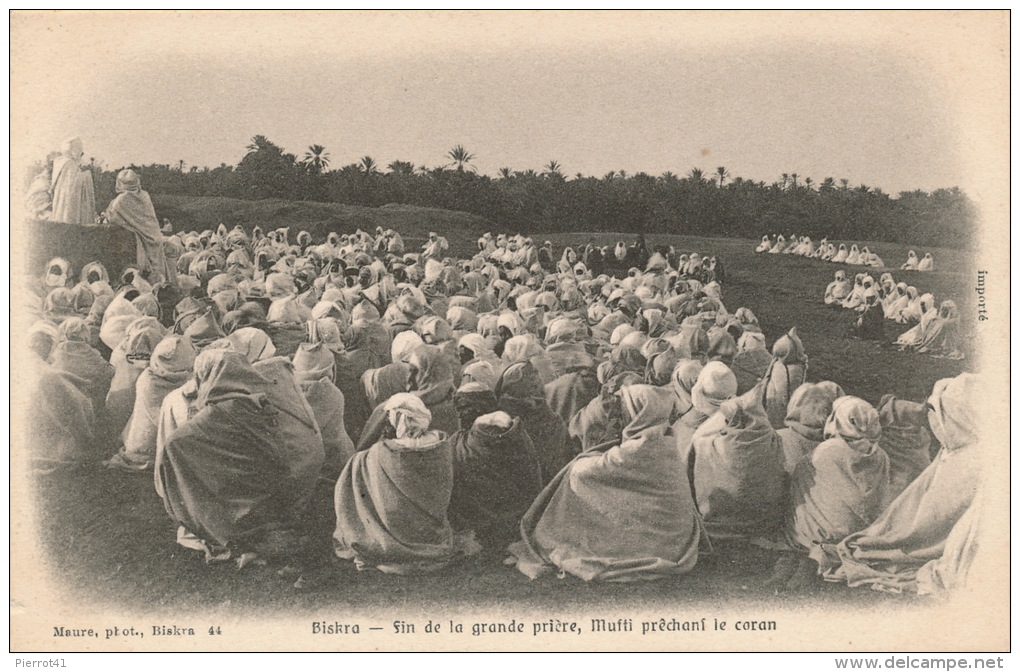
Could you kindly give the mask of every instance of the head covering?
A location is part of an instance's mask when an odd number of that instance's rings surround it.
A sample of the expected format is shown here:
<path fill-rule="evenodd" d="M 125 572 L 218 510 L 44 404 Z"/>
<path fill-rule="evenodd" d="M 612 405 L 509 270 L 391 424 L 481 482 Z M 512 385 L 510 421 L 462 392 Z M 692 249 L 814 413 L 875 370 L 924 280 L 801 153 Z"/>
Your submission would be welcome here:
<path fill-rule="evenodd" d="M 749 309 L 745 307 L 739 307 L 734 314 L 734 316 L 741 325 L 745 331 L 756 331 L 760 332 L 760 327 L 758 319 L 754 313 Z"/>
<path fill-rule="evenodd" d="M 662 338 L 650 338 L 643 342 L 640 348 L 640 352 L 646 359 L 650 359 L 655 355 L 673 349 L 669 342 Z"/>
<path fill-rule="evenodd" d="M 30 348 L 38 354 L 42 359 L 47 360 L 60 340 L 57 328 L 51 323 L 44 320 L 39 320 L 32 325 L 27 336 L 27 340 Z"/>
<path fill-rule="evenodd" d="M 141 190 L 140 178 L 136 172 L 131 169 L 124 169 L 119 172 L 116 178 L 116 183 L 115 188 L 117 193 L 133 192 L 137 192 Z"/>
<path fill-rule="evenodd" d="M 84 265 L 80 274 L 80 283 L 90 286 L 102 282 L 109 286 L 110 275 L 104 265 L 101 262 L 95 261 Z"/>
<path fill-rule="evenodd" d="M 462 369 L 461 384 L 474 383 L 481 384 L 490 390 L 494 390 L 497 383 L 497 376 L 490 362 L 486 361 L 475 361 Z"/>
<path fill-rule="evenodd" d="M 57 257 L 51 260 L 47 265 L 47 269 L 44 278 L 46 287 L 66 287 L 71 280 L 71 264 L 65 259 Z"/>
<path fill-rule="evenodd" d="M 790 331 L 775 342 L 773 346 L 772 354 L 786 364 L 807 363 L 807 358 L 804 352 L 803 345 L 794 326 Z"/>
<path fill-rule="evenodd" d="M 765 337 L 763 333 L 755 331 L 745 331 L 741 336 L 737 344 L 737 353 L 745 352 L 755 350 L 767 351 Z"/>
<path fill-rule="evenodd" d="M 620 390 L 622 405 L 628 424 L 624 427 L 622 437 L 625 441 L 639 438 L 645 431 L 667 425 L 675 403 L 672 393 L 668 390 L 653 386 L 637 384 L 624 387 Z"/>
<path fill-rule="evenodd" d="M 465 307 L 453 306 L 447 312 L 446 319 L 453 331 L 473 331 L 477 328 L 478 318 L 477 314 L 473 311 Z"/>
<path fill-rule="evenodd" d="M 184 331 L 183 335 L 187 337 L 196 348 L 200 350 L 216 340 L 225 336 L 218 319 L 215 309 L 211 308 L 207 308 L 204 312 L 194 319 Z"/>
<path fill-rule="evenodd" d="M 167 333 L 165 329 L 155 317 L 144 316 L 138 318 L 128 325 L 123 339 L 119 347 L 124 353 L 127 360 L 132 362 L 147 363 L 154 349 Z"/>
<path fill-rule="evenodd" d="M 351 312 L 352 323 L 371 323 L 379 321 L 380 317 L 378 309 L 371 303 L 363 300 L 356 305 Z"/>
<path fill-rule="evenodd" d="M 296 297 L 290 296 L 274 300 L 269 309 L 267 316 L 268 322 L 274 322 L 290 324 L 298 324 L 304 321 Z"/>
<path fill-rule="evenodd" d="M 493 427 L 502 430 L 508 430 L 513 424 L 513 417 L 502 411 L 495 411 L 477 417 L 472 425 L 482 427 Z"/>
<path fill-rule="evenodd" d="M 449 324 L 442 318 L 435 316 L 425 316 L 420 319 L 414 324 L 413 329 L 418 332 L 424 342 L 431 344 L 441 344 L 453 339 L 453 334 Z"/>
<path fill-rule="evenodd" d="M 691 391 L 691 397 L 693 405 L 697 410 L 705 415 L 711 415 L 718 410 L 723 402 L 734 397 L 737 391 L 737 382 L 734 374 L 726 364 L 718 361 L 712 361 L 707 363 L 700 373 L 696 382 Z"/>
<path fill-rule="evenodd" d="M 461 337 L 458 341 L 458 347 L 463 347 L 472 352 L 475 359 L 484 358 L 489 358 L 494 356 L 485 339 L 482 335 L 475 333 L 469 333 Z"/>
<path fill-rule="evenodd" d="M 692 390 L 703 368 L 701 361 L 691 359 L 687 359 L 678 362 L 673 371 L 671 377 L 672 388 L 676 399 L 676 409 L 680 415 L 686 414 L 693 406 L 691 395 Z"/>
<path fill-rule="evenodd" d="M 677 365 L 678 359 L 673 349 L 671 348 L 652 355 L 648 360 L 645 372 L 645 382 L 650 385 L 657 386 L 664 386 L 670 383 L 673 372 Z"/>
<path fill-rule="evenodd" d="M 295 376 L 298 382 L 313 382 L 321 380 L 332 380 L 334 376 L 335 363 L 336 361 L 331 351 L 321 343 L 300 343 L 294 355 L 293 361 Z"/>
<path fill-rule="evenodd" d="M 452 390 L 453 386 L 453 374 L 449 363 L 440 348 L 436 346 L 422 344 L 413 349 L 407 359 L 407 364 L 411 367 L 414 377 L 414 393 L 419 396 L 427 403 L 437 403 L 443 401 Z"/>
<path fill-rule="evenodd" d="M 954 378 L 936 381 L 927 403 L 930 408 L 928 418 L 931 431 L 940 444 L 948 451 L 957 450 L 978 443 L 978 408 L 982 401 L 978 375 L 971 373 L 964 373 Z"/>
<path fill-rule="evenodd" d="M 609 341 L 610 345 L 617 345 L 628 335 L 636 331 L 635 327 L 628 323 L 624 323 L 617 326 L 611 334 Z"/>
<path fill-rule="evenodd" d="M 170 382 L 184 383 L 192 374 L 196 356 L 196 352 L 190 341 L 182 336 L 170 335 L 161 340 L 152 351 L 148 369 L 151 374 Z"/>
<path fill-rule="evenodd" d="M 91 341 L 91 331 L 84 319 L 77 317 L 72 317 L 63 321 L 57 330 L 57 337 L 59 341 L 78 341 L 87 343 Z"/>
<path fill-rule="evenodd" d="M 508 329 L 512 335 L 516 336 L 524 332 L 525 326 L 523 321 L 515 312 L 505 311 L 497 317 L 496 328 L 503 327 Z"/>
<path fill-rule="evenodd" d="M 400 439 L 421 437 L 428 429 L 432 419 L 432 414 L 421 399 L 417 395 L 406 393 L 398 393 L 390 398 L 384 405 L 384 410 L 390 423 L 396 430 L 396 438 Z"/>
<path fill-rule="evenodd" d="M 49 292 L 44 303 L 44 312 L 47 318 L 56 323 L 60 322 L 67 318 L 76 314 L 73 304 L 74 302 L 74 295 L 71 289 L 64 287 L 57 287 Z"/>
<path fill-rule="evenodd" d="M 707 354 L 710 360 L 721 361 L 729 365 L 732 361 L 737 352 L 737 346 L 732 336 L 726 331 L 719 331 L 714 333 L 710 340 L 709 349 Z"/>
<path fill-rule="evenodd" d="M 396 335 L 393 339 L 391 345 L 391 358 L 393 362 L 406 362 L 412 351 L 418 346 L 424 343 L 421 337 L 415 332 L 411 330 L 407 330 Z"/>
<path fill-rule="evenodd" d="M 840 386 L 830 381 L 823 381 L 819 383 L 803 383 L 793 393 L 788 404 L 785 425 L 804 438 L 819 442 L 825 439 L 824 429 L 826 422 L 833 410 L 833 402 L 845 395 Z"/>
<path fill-rule="evenodd" d="M 681 346 L 686 348 L 687 354 L 694 359 L 701 359 L 705 357 L 709 349 L 709 339 L 705 330 L 698 326 L 684 329 L 681 333 Z"/>
<path fill-rule="evenodd" d="M 454 402 L 462 427 L 470 427 L 478 417 L 496 411 L 498 407 L 495 394 L 492 389 L 478 382 L 466 382 L 454 393 Z"/>
<path fill-rule="evenodd" d="M 322 343 L 330 350 L 335 353 L 343 352 L 346 349 L 341 337 L 340 329 L 335 320 L 327 318 L 316 320 L 307 321 L 308 337 L 308 342 L 313 343 Z"/>
<path fill-rule="evenodd" d="M 84 284 L 79 284 L 71 289 L 70 306 L 73 311 L 80 315 L 87 315 L 95 299 L 95 295 L 88 285 Z"/>
<path fill-rule="evenodd" d="M 250 327 L 244 327 L 232 332 L 227 338 L 231 343 L 234 350 L 244 355 L 249 362 L 253 363 L 271 358 L 275 355 L 276 349 L 269 336 L 262 330 Z"/>
<path fill-rule="evenodd" d="M 853 448 L 861 452 L 869 452 L 881 436 L 881 427 L 877 410 L 869 403 L 857 397 L 849 396 L 838 397 L 833 403 L 832 411 L 825 423 L 824 432 L 825 438 L 841 438 Z"/>
<path fill-rule="evenodd" d="M 273 300 L 293 296 L 297 294 L 297 289 L 292 276 L 284 273 L 270 273 L 265 280 L 266 295 Z"/>
<path fill-rule="evenodd" d="M 260 390 L 264 390 L 270 382 L 258 374 L 241 354 L 226 349 L 210 349 L 201 353 L 196 357 L 194 366 L 198 392 L 196 403 L 199 409 L 221 402 L 244 398 L 255 399 Z"/>
<path fill-rule="evenodd" d="M 646 342 L 649 340 L 647 334 L 641 331 L 633 330 L 625 335 L 620 341 L 617 348 L 624 349 L 630 348 L 641 351 Z"/>
<path fill-rule="evenodd" d="M 107 347 L 114 350 L 122 341 L 127 328 L 134 320 L 142 315 L 122 294 L 113 299 L 103 314 L 100 338 Z"/>
<path fill-rule="evenodd" d="M 545 339 L 546 344 L 550 344 L 562 342 L 570 342 L 576 339 L 578 330 L 578 325 L 575 321 L 564 317 L 552 320 L 549 324 L 547 328 Z"/>
<path fill-rule="evenodd" d="M 140 294 L 140 295 L 131 301 L 132 304 L 143 316 L 158 317 L 160 312 L 159 304 L 154 295 L 150 292 Z"/>
<path fill-rule="evenodd" d="M 533 334 L 524 334 L 519 336 L 515 336 L 507 340 L 502 357 L 503 362 L 507 364 L 530 361 L 534 357 L 542 355 L 544 351 Z"/>
<path fill-rule="evenodd" d="M 505 396 L 516 400 L 545 403 L 544 389 L 538 372 L 530 362 L 521 362 L 512 364 L 503 372 L 498 381 L 495 390 L 496 397 L 502 400 Z"/>

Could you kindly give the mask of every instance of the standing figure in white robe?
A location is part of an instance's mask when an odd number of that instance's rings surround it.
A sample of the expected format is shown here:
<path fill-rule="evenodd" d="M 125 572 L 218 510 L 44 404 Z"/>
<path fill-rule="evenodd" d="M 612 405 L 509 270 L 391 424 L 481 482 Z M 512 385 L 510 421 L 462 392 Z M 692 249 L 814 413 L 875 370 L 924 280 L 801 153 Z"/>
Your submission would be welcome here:
<path fill-rule="evenodd" d="M 136 258 L 139 271 L 147 272 L 149 282 L 153 284 L 160 283 L 177 276 L 168 266 L 164 249 L 163 238 L 149 194 L 141 189 L 139 176 L 131 169 L 121 170 L 117 177 L 116 188 L 118 195 L 108 206 L 105 214 L 110 223 L 126 229 L 136 236 Z"/>
<path fill-rule="evenodd" d="M 85 226 L 94 225 L 96 220 L 95 201 L 92 172 L 82 168 L 81 162 L 84 151 L 80 138 L 74 138 L 65 142 L 61 155 L 54 160 L 51 183 L 52 207 L 51 220 Z"/>

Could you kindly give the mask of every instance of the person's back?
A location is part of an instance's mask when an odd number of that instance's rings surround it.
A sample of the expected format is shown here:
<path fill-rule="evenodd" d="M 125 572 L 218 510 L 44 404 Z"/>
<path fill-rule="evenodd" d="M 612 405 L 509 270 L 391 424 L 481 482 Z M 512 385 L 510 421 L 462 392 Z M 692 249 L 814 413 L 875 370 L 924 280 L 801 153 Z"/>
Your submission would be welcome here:
<path fill-rule="evenodd" d="M 756 387 L 743 396 L 723 402 L 719 410 L 699 427 L 693 438 L 687 464 L 693 476 L 692 480 L 694 495 L 710 536 L 723 538 L 765 534 L 781 522 L 787 495 L 783 448 L 775 431 L 769 424 L 767 415 L 761 401 L 762 388 Z"/>
<path fill-rule="evenodd" d="M 445 433 L 429 429 L 431 415 L 422 400 L 414 395 L 405 393 L 393 397 L 384 405 L 383 414 L 396 437 L 392 439 L 380 439 L 368 449 L 357 453 L 346 465 L 337 482 L 335 492 L 336 527 L 333 535 L 334 551 L 339 558 L 353 560 L 358 567 L 374 567 L 386 573 L 410 574 L 434 571 L 446 566 L 459 553 L 473 553 L 481 549 L 462 535 L 455 535 L 447 516 L 453 484 L 453 466 L 449 437 Z"/>
<path fill-rule="evenodd" d="M 981 460 L 978 432 L 979 413 L 976 374 L 966 373 L 951 379 L 937 381 L 928 400 L 930 428 L 942 448 L 937 457 L 884 511 L 868 528 L 852 534 L 833 547 L 823 547 L 825 554 L 821 567 L 825 580 L 844 581 L 851 587 L 865 586 L 890 592 L 914 592 L 918 590 L 918 575 L 924 566 L 941 560 L 948 536 L 972 505 L 981 482 Z"/>
<path fill-rule="evenodd" d="M 534 447 L 520 420 L 511 418 L 506 413 L 496 412 L 478 417 L 469 429 L 460 431 L 451 438 L 454 468 L 454 481 L 449 511 L 450 519 L 455 529 L 473 529 L 483 544 L 503 545 L 511 540 L 517 532 L 520 520 L 542 488 L 541 467 Z"/>
<path fill-rule="evenodd" d="M 591 368 L 578 368 L 563 374 L 544 387 L 547 404 L 563 421 L 566 426 L 574 416 L 598 395 L 600 387 L 595 370 Z"/>
<path fill-rule="evenodd" d="M 141 372 L 136 382 L 134 403 L 131 415 L 124 433 L 123 445 L 117 454 L 107 461 L 107 467 L 136 471 L 151 470 L 156 456 L 158 429 L 162 404 L 166 397 L 185 383 L 191 376 L 196 353 L 190 343 L 181 336 L 172 336 L 160 342 L 153 351 L 149 366 Z"/>
<path fill-rule="evenodd" d="M 565 423 L 546 403 L 544 390 L 537 372 L 529 362 L 512 364 L 503 373 L 497 382 L 496 393 L 500 409 L 512 417 L 520 418 L 539 455 L 544 483 L 548 482 L 573 456 Z"/>
<path fill-rule="evenodd" d="M 94 412 L 101 413 L 105 405 L 105 400 L 110 388 L 114 373 L 114 367 L 102 357 L 96 349 L 81 341 L 65 341 L 57 345 L 53 354 L 53 368 L 71 375 L 82 393 L 91 400 Z"/>
<path fill-rule="evenodd" d="M 817 559 L 822 557 L 821 544 L 833 544 L 871 524 L 885 507 L 889 475 L 889 458 L 877 443 L 881 430 L 877 411 L 866 402 L 858 398 L 845 396 L 836 400 L 825 428 L 826 439 L 797 464 L 791 478 L 791 512 L 787 522 L 788 533 L 797 544 L 806 549 Z"/>
<path fill-rule="evenodd" d="M 72 374 L 42 365 L 37 371 L 29 391 L 31 415 L 28 427 L 30 462 L 34 471 L 41 473 L 50 473 L 65 467 L 80 464 L 92 457 L 96 420 L 96 415 L 89 397 L 81 391 L 83 383 Z"/>
<path fill-rule="evenodd" d="M 354 453 L 354 444 L 347 431 L 344 421 L 345 400 L 342 393 L 331 380 L 327 379 L 300 381 L 300 388 L 312 410 L 322 435 L 325 457 L 321 473 L 323 478 L 334 481 L 346 463 Z"/>
<path fill-rule="evenodd" d="M 555 571 L 570 574 L 583 580 L 616 581 L 625 582 L 658 579 L 691 571 L 697 561 L 702 529 L 682 465 L 666 423 L 673 404 L 673 392 L 647 385 L 630 385 L 621 390 L 626 426 L 619 437 L 602 451 L 589 451 L 578 456 L 546 487 L 521 521 L 521 539 L 509 548 L 519 570 L 531 578 Z"/>

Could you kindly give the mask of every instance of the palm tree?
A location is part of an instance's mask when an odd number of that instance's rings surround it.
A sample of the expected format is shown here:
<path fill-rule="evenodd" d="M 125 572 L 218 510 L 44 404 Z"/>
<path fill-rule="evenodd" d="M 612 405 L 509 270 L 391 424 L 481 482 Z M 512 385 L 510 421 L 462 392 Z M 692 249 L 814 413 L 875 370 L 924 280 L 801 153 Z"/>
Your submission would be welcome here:
<path fill-rule="evenodd" d="M 551 160 L 544 166 L 548 175 L 552 176 L 561 174 L 561 164 L 555 160 Z"/>
<path fill-rule="evenodd" d="M 785 190 L 789 181 L 789 174 L 787 173 L 782 173 L 781 178 L 782 178 L 781 183 L 781 187 L 784 191 Z"/>
<path fill-rule="evenodd" d="M 718 178 L 718 186 L 721 188 L 723 185 L 724 181 L 729 175 L 728 171 L 723 167 L 721 166 L 716 168 L 716 175 Z"/>
<path fill-rule="evenodd" d="M 616 178 L 617 175 L 615 171 L 612 170 L 610 171 L 604 175 L 602 179 L 607 182 L 612 181 Z"/>
<path fill-rule="evenodd" d="M 678 181 L 678 177 L 674 173 L 670 171 L 666 171 L 659 176 L 659 180 L 663 182 L 663 183 L 672 184 L 676 183 Z"/>
<path fill-rule="evenodd" d="M 797 173 L 793 173 L 789 175 L 792 182 L 792 186 L 795 190 L 798 186 L 797 182 L 798 178 L 798 174 Z"/>
<path fill-rule="evenodd" d="M 805 182 L 805 186 L 810 192 L 812 189 L 813 181 L 811 177 L 806 177 L 804 181 Z"/>
<path fill-rule="evenodd" d="M 261 150 L 270 148 L 274 144 L 269 141 L 267 137 L 263 135 L 254 135 L 251 142 L 246 148 L 250 154 Z"/>
<path fill-rule="evenodd" d="M 303 158 L 302 164 L 311 172 L 315 174 L 320 174 L 328 167 L 330 160 L 329 154 L 325 150 L 324 146 L 317 144 L 310 145 Z"/>
<path fill-rule="evenodd" d="M 397 160 L 389 163 L 387 167 L 391 174 L 406 175 L 412 175 L 415 169 L 413 163 Z"/>
<path fill-rule="evenodd" d="M 513 172 L 511 168 L 507 167 L 501 167 L 498 172 L 501 179 L 508 180 L 512 178 Z"/>
<path fill-rule="evenodd" d="M 849 189 L 849 180 L 846 178 L 841 178 L 840 180 L 841 190 L 845 191 Z"/>
<path fill-rule="evenodd" d="M 695 167 L 690 170 L 688 174 L 688 178 L 692 183 L 700 184 L 704 182 L 704 175 L 703 171 L 699 168 Z"/>
<path fill-rule="evenodd" d="M 469 152 L 462 145 L 458 144 L 447 154 L 453 161 L 453 166 L 455 164 L 458 172 L 463 172 L 465 165 L 469 164 L 475 157 L 475 155 Z"/>
<path fill-rule="evenodd" d="M 378 172 L 377 164 L 373 158 L 369 156 L 365 156 L 361 158 L 360 166 L 366 176 L 372 175 Z"/>

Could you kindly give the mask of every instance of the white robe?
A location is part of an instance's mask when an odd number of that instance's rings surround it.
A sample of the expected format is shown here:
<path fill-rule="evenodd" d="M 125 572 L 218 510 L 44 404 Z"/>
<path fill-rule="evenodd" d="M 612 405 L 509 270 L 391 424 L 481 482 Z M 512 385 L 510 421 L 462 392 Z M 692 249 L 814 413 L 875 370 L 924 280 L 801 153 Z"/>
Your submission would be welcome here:
<path fill-rule="evenodd" d="M 54 162 L 52 177 L 52 210 L 51 219 L 54 221 L 86 226 L 95 224 L 96 215 L 94 190 L 92 172 L 81 169 L 77 160 L 69 156 L 60 156 Z"/>

